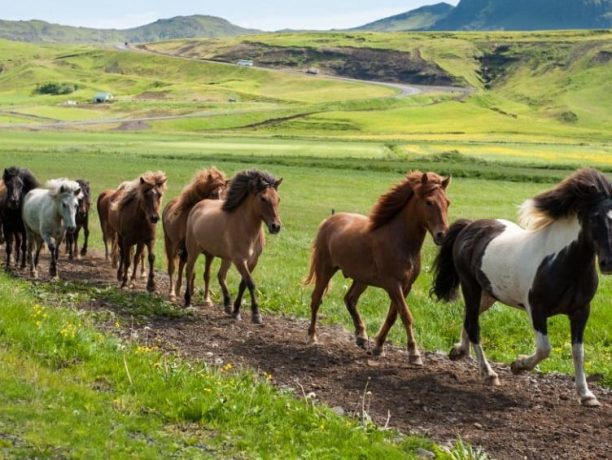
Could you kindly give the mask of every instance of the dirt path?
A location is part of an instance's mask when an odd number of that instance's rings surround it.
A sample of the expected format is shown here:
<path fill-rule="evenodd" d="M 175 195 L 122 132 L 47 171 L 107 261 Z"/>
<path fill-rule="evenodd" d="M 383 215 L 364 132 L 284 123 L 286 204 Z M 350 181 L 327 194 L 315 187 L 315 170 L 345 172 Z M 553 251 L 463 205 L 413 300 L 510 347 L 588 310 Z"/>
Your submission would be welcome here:
<path fill-rule="evenodd" d="M 338 327 L 321 327 L 319 346 L 306 346 L 305 341 L 307 324 L 304 320 L 281 316 L 264 315 L 264 326 L 254 326 L 247 320 L 237 322 L 223 314 L 221 307 L 197 307 L 193 315 L 178 319 L 154 318 L 144 324 L 133 325 L 119 332 L 127 338 L 137 337 L 148 343 L 159 343 L 162 348 L 189 358 L 219 365 L 226 363 L 253 368 L 272 374 L 275 385 L 292 388 L 298 396 L 313 392 L 317 399 L 339 412 L 359 416 L 365 395 L 367 412 L 379 426 L 387 423 L 403 432 L 428 436 L 443 444 L 453 442 L 459 437 L 483 448 L 496 459 L 609 459 L 612 451 L 612 391 L 592 385 L 603 406 L 595 409 L 584 408 L 578 403 L 572 379 L 566 375 L 532 373 L 514 377 L 506 365 L 493 365 L 503 384 L 497 388 L 486 386 L 479 380 L 476 363 L 472 361 L 451 362 L 444 353 L 425 353 L 423 368 L 409 366 L 406 353 L 398 347 L 389 347 L 384 358 L 374 358 L 354 345 L 351 333 Z M 60 261 L 60 274 L 64 280 L 82 280 L 101 285 L 114 283 L 114 271 L 98 256 L 73 263 Z M 119 310 L 116 306 L 99 300 L 82 306 L 87 309 Z M 158 291 L 166 293 L 167 277 L 158 273 Z M 43 255 L 41 274 L 45 274 L 47 257 Z M 248 308 L 243 317 L 249 318 Z"/>

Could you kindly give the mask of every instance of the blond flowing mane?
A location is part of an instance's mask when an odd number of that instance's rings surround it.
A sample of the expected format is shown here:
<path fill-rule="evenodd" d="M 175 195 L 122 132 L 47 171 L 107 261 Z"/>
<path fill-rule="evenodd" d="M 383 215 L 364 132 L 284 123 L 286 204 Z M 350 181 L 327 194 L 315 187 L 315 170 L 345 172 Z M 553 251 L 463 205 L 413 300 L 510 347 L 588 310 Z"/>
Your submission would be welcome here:
<path fill-rule="evenodd" d="M 49 190 L 49 194 L 54 197 L 59 195 L 61 193 L 73 193 L 80 190 L 80 185 L 78 182 L 64 178 L 59 178 L 46 181 L 45 187 Z"/>
<path fill-rule="evenodd" d="M 408 173 L 405 179 L 401 182 L 392 187 L 389 191 L 380 197 L 374 206 L 369 216 L 370 222 L 370 230 L 374 230 L 390 222 L 407 204 L 411 199 L 415 193 L 420 192 L 425 195 L 430 193 L 442 186 L 442 177 L 432 172 L 427 172 L 427 182 L 424 186 L 422 183 L 423 173 L 419 171 L 413 171 Z M 425 187 L 426 189 L 421 191 L 420 187 Z"/>
<path fill-rule="evenodd" d="M 197 171 L 191 182 L 183 188 L 176 202 L 176 212 L 181 213 L 189 211 L 196 203 L 204 199 L 211 197 L 213 192 L 217 189 L 226 185 L 226 175 L 215 167 L 210 168 Z"/>
<path fill-rule="evenodd" d="M 548 226 L 557 220 L 577 215 L 581 209 L 591 206 L 601 200 L 612 197 L 612 185 L 607 177 L 597 170 L 590 168 L 582 168 L 573 173 L 554 188 L 525 201 L 519 208 L 519 223 L 527 230 L 538 230 Z"/>
<path fill-rule="evenodd" d="M 141 199 L 144 191 L 152 187 L 156 188 L 162 195 L 165 192 L 167 179 L 166 174 L 162 171 L 153 172 L 149 171 L 143 174 L 136 179 L 135 180 L 122 183 L 117 191 L 123 191 L 124 193 L 116 203 L 112 204 L 119 209 L 121 209 L 136 199 Z"/>

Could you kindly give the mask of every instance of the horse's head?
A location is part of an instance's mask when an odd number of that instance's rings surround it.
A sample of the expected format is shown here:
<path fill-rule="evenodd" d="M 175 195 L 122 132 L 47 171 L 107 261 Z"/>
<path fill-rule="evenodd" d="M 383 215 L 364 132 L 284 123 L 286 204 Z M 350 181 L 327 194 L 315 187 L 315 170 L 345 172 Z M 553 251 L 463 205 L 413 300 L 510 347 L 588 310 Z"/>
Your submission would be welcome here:
<path fill-rule="evenodd" d="M 447 197 L 446 190 L 451 180 L 451 177 L 443 178 L 434 173 L 423 173 L 420 183 L 415 192 L 417 207 L 417 213 L 419 218 L 431 235 L 436 244 L 440 245 L 443 241 L 448 229 L 447 213 L 450 202 Z"/>
<path fill-rule="evenodd" d="M 595 248 L 597 255 L 601 272 L 605 274 L 612 274 L 612 197 L 607 197 L 588 207 L 583 214 L 579 214 L 583 229 L 586 233 L 587 237 L 591 239 Z"/>
<path fill-rule="evenodd" d="M 257 213 L 265 223 L 271 234 L 276 234 L 280 232 L 282 225 L 279 214 L 279 208 L 280 198 L 278 192 L 278 188 L 282 182 L 282 178 L 271 183 L 267 182 L 259 177 L 253 185 L 252 191 L 254 198 L 253 202 Z"/>
<path fill-rule="evenodd" d="M 79 201 L 82 196 L 81 188 L 77 186 L 72 186 L 72 184 L 65 185 L 61 185 L 58 194 L 58 196 L 61 208 L 61 213 L 65 228 L 69 232 L 73 232 L 76 228 L 76 215 L 79 204 Z"/>
<path fill-rule="evenodd" d="M 79 182 L 81 192 L 80 197 L 78 200 L 77 215 L 80 219 L 84 219 L 87 215 L 91 206 L 90 195 L 90 185 L 88 181 L 82 180 L 77 180 L 78 184 Z"/>
<path fill-rule="evenodd" d="M 205 177 L 199 188 L 199 192 L 200 196 L 210 199 L 222 199 L 224 196 L 229 182 L 226 178 L 224 173 L 213 167 L 206 171 L 205 172 Z"/>
<path fill-rule="evenodd" d="M 6 203 L 8 208 L 13 210 L 18 209 L 21 207 L 22 200 L 25 194 L 25 190 L 24 187 L 25 183 L 17 168 L 12 167 L 4 170 L 3 176 L 2 178 L 6 188 Z"/>
<path fill-rule="evenodd" d="M 150 223 L 155 224 L 159 221 L 160 217 L 159 213 L 167 179 L 164 174 L 159 173 L 150 177 L 145 175 L 140 177 L 140 181 L 141 205 L 146 217 Z"/>

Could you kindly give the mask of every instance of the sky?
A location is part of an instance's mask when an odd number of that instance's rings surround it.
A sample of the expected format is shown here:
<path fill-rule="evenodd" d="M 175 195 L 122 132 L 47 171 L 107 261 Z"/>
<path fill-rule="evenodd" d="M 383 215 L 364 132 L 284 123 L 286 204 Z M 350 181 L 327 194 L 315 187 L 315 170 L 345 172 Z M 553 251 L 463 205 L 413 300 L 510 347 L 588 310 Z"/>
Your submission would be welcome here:
<path fill-rule="evenodd" d="M 123 29 L 146 24 L 159 19 L 182 15 L 202 14 L 222 17 L 239 26 L 270 31 L 288 28 L 321 30 L 354 27 L 386 17 L 405 12 L 424 5 L 437 3 L 442 0 L 276 0 L 259 1 L 255 0 L 108 0 L 102 2 L 94 2 L 87 0 L 0 0 L 0 19 L 11 20 L 39 19 L 58 24 L 102 28 L 114 28 Z M 459 0 L 443 0 L 455 6 Z"/>

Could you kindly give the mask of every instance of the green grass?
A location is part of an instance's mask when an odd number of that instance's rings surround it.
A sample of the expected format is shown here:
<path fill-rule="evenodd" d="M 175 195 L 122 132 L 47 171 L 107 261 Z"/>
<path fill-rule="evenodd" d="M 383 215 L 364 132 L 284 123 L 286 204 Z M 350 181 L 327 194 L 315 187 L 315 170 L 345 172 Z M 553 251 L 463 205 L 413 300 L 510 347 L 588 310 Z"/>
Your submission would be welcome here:
<path fill-rule="evenodd" d="M 3 346 L 0 355 L 0 454 L 10 457 L 165 458 L 176 456 L 183 458 L 253 458 L 265 456 L 289 458 L 302 457 L 305 453 L 312 458 L 364 457 L 411 458 L 415 448 L 421 446 L 435 449 L 430 442 L 417 438 L 401 438 L 391 431 L 384 431 L 336 415 L 326 408 L 274 389 L 265 376 L 246 371 L 232 372 L 229 365 L 219 368 L 190 364 L 174 357 L 161 354 L 153 344 L 131 344 L 101 333 L 94 328 L 94 317 L 78 312 L 65 297 L 70 293 L 73 303 L 85 293 L 75 294 L 71 285 L 62 295 L 63 307 L 40 303 L 41 291 L 33 294 L 30 284 L 0 276 L 0 342 Z"/>

